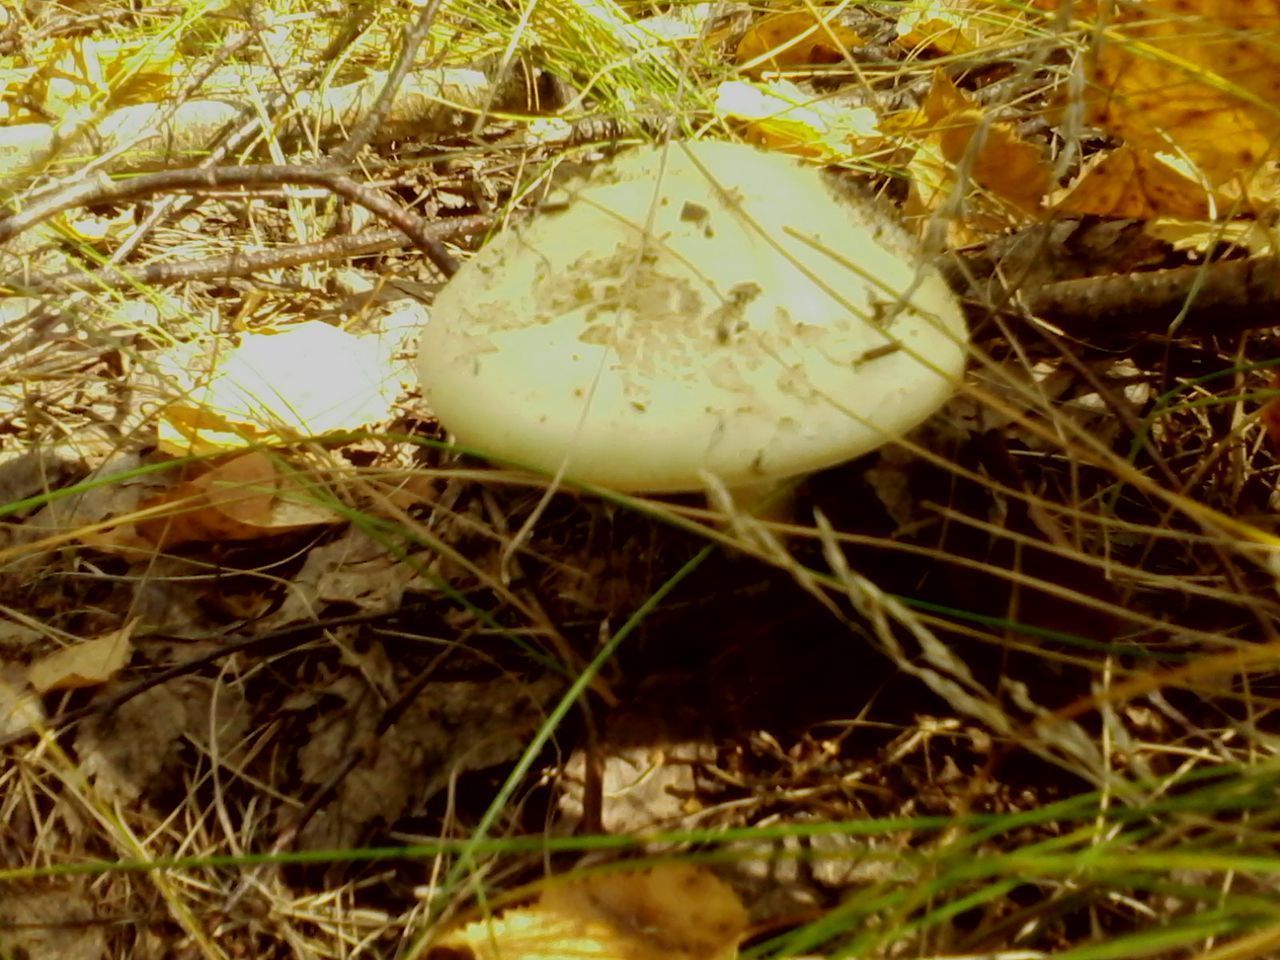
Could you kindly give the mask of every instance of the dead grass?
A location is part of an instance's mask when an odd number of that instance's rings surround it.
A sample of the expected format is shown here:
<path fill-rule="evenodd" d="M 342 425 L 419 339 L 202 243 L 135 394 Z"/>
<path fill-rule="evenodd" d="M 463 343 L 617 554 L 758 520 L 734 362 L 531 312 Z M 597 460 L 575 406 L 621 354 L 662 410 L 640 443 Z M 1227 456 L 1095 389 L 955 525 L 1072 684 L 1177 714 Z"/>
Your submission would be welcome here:
<path fill-rule="evenodd" d="M 240 332 L 320 318 L 371 331 L 440 282 L 422 257 L 402 250 L 162 286 L 92 280 L 128 244 L 121 267 L 317 241 L 358 215 L 320 190 L 282 189 L 161 198 L 20 234 L 3 253 L 9 294 L 0 304 L 0 952 L 0 957 L 419 957 L 447 927 L 524 897 L 545 877 L 618 856 L 681 856 L 712 861 L 753 910 L 747 956 L 1266 957 L 1276 953 L 1276 709 L 1275 454 L 1268 427 L 1275 331 L 1064 331 L 975 301 L 971 374 L 953 404 L 907 442 L 812 478 L 798 490 L 793 521 L 763 521 L 696 498 L 643 499 L 567 487 L 548 498 L 541 480 L 457 456 L 408 383 L 388 421 L 358 435 L 302 439 L 271 454 L 292 471 L 291 499 L 330 511 L 332 521 L 248 539 L 162 545 L 130 532 L 164 492 L 205 467 L 156 452 L 157 413 L 178 391 L 157 359 L 180 343 L 214 357 Z M 419 67 L 485 65 L 484 110 L 451 102 L 447 129 L 373 144 L 358 172 L 430 221 L 481 213 L 498 225 L 528 209 L 560 164 L 595 163 L 617 137 L 735 133 L 710 107 L 744 9 L 716 43 L 667 59 L 641 52 L 600 5 L 447 3 Z M 250 16 L 226 6 L 166 28 L 178 47 L 165 97 L 198 99 L 196 79 L 217 67 L 246 69 L 247 121 L 268 119 L 222 162 L 314 163 L 341 138 L 289 117 L 300 90 L 357 82 L 386 63 L 411 10 L 392 4 L 356 4 L 338 24 L 305 9 L 263 4 Z M 1080 37 L 1044 21 L 1015 41 L 930 59 L 890 46 L 890 14 L 874 3 L 845 10 L 873 52 L 799 79 L 883 109 L 916 103 L 941 65 L 1065 156 L 1096 145 L 1035 116 L 1078 55 Z M 52 37 L 155 39 L 161 11 L 106 2 L 84 27 L 53 3 L 7 14 L 2 53 L 14 60 Z M 32 662 L 129 625 L 129 667 L 97 682 L 38 694 L 25 686 Z M 75 175 L 55 165 L 10 190 L 13 210 Z M 527 133 L 558 111 L 573 133 L 539 143 Z M 901 202 L 903 181 L 884 175 L 861 186 Z M 624 5 L 636 19 L 674 5 L 638 4 Z"/>

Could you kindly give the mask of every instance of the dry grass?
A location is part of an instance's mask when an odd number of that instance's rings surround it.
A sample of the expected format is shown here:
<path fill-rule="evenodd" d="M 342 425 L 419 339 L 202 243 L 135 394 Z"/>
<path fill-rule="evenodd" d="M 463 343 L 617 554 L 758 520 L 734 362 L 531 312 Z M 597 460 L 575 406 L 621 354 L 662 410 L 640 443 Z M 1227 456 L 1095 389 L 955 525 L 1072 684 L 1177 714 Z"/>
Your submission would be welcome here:
<path fill-rule="evenodd" d="M 358 436 L 301 441 L 276 454 L 298 481 L 291 496 L 334 512 L 342 522 L 254 540 L 151 548 L 117 534 L 150 495 L 201 467 L 155 454 L 156 414 L 177 391 L 156 358 L 179 343 L 215 357 L 237 332 L 323 317 L 374 330 L 410 290 L 426 299 L 438 279 L 422 257 L 403 251 L 167 285 L 84 281 L 117 253 L 126 267 L 321 240 L 353 214 L 323 191 L 271 189 L 162 199 L 134 208 L 98 241 L 87 222 L 21 234 L 3 253 L 10 294 L 0 306 L 0 813 L 0 955 L 47 957 L 417 956 L 449 925 L 519 898 L 546 875 L 612 856 L 679 855 L 711 859 L 754 909 L 752 956 L 1269 957 L 1277 951 L 1274 669 L 1280 653 L 1273 559 L 1276 461 L 1262 411 L 1273 394 L 1274 332 L 1064 331 L 974 302 L 971 374 L 952 405 L 906 443 L 808 480 L 787 523 L 742 515 L 721 499 L 646 499 L 565 488 L 458 456 L 411 391 L 387 422 Z M 499 221 L 522 215 L 561 163 L 594 162 L 613 136 L 737 135 L 711 108 L 733 35 L 666 59 L 640 54 L 599 5 L 460 2 L 445 4 L 418 67 L 486 65 L 491 93 L 445 132 L 374 143 L 359 172 L 431 220 L 480 213 Z M 223 162 L 311 163 L 334 148 L 311 125 L 285 123 L 300 90 L 354 83 L 386 63 L 413 9 L 392 3 L 355 5 L 343 23 L 288 4 L 217 8 L 179 21 L 105 2 L 87 28 L 54 8 L 8 13 L 5 57 L 61 35 L 177 44 L 166 94 L 175 104 L 218 66 L 254 76 L 243 97 L 268 132 L 247 137 Z M 977 50 L 931 58 L 892 47 L 889 9 L 847 6 L 871 53 L 798 78 L 887 112 L 918 102 L 939 65 L 983 91 L 986 107 L 1054 147 L 1067 169 L 1095 146 L 1067 113 L 1056 127 L 1036 118 L 1082 57 L 1085 37 L 1047 18 Z M 133 623 L 133 660 L 106 684 L 30 697 L 21 688 L 31 661 Z M 902 170 L 854 156 L 863 187 L 900 202 Z M 538 104 L 575 125 L 573 138 L 542 144 L 527 138 Z M 10 191 L 12 209 L 76 175 L 55 164 Z M 610 782 L 626 761 L 645 771 L 658 793 Z M 634 17 L 692 4 L 627 4 Z M 944 253 L 946 207 L 927 240 Z"/>

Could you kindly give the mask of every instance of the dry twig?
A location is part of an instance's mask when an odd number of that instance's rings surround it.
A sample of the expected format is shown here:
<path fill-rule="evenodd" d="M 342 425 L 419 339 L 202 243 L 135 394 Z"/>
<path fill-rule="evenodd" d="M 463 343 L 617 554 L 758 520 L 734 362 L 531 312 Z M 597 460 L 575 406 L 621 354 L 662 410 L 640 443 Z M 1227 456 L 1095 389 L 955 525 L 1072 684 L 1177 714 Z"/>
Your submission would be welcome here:
<path fill-rule="evenodd" d="M 444 276 L 452 276 L 458 265 L 423 219 L 377 190 L 364 185 L 341 173 L 321 167 L 297 165 L 262 165 L 258 166 L 222 166 L 207 168 L 186 168 L 147 174 L 118 181 L 101 174 L 63 188 L 52 190 L 36 198 L 22 211 L 0 221 L 0 244 L 62 211 L 85 205 L 127 201 L 166 191 L 205 191 L 229 188 L 251 188 L 303 184 L 322 187 L 364 207 L 402 232 L 427 255 Z"/>

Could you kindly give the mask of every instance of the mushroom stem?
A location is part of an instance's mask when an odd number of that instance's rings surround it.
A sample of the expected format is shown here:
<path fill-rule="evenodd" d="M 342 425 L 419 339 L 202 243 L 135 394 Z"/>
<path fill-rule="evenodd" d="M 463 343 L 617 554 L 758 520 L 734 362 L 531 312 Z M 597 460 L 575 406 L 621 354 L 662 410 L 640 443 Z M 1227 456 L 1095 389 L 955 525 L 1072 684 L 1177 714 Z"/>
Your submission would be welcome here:
<path fill-rule="evenodd" d="M 703 476 L 708 506 L 720 511 L 728 517 L 745 516 L 755 521 L 785 523 L 794 519 L 795 493 L 804 476 L 781 478 L 771 478 L 745 483 L 736 483 L 731 487 L 726 485 L 716 477 L 708 474 Z"/>
<path fill-rule="evenodd" d="M 782 479 L 773 479 L 751 484 L 736 484 L 729 492 L 734 506 L 749 513 L 754 519 L 769 522 L 788 522 L 794 519 L 797 489 L 804 477 L 793 477 Z"/>

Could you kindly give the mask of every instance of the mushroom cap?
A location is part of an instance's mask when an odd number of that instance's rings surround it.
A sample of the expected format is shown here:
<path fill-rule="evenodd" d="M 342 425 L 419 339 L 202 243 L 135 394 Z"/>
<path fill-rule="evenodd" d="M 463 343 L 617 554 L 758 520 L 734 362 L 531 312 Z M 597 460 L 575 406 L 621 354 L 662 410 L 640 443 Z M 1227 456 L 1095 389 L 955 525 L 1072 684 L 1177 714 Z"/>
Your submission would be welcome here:
<path fill-rule="evenodd" d="M 466 447 L 496 458 L 623 491 L 672 492 L 703 489 L 704 470 L 733 488 L 805 473 L 856 457 L 914 428 L 947 400 L 963 371 L 967 332 L 958 302 L 937 271 L 921 263 L 912 242 L 887 214 L 836 193 L 818 170 L 788 157 L 733 143 L 702 141 L 636 149 L 568 188 L 562 202 L 490 241 L 440 290 L 420 343 L 420 375 L 426 398 L 443 425 Z"/>

